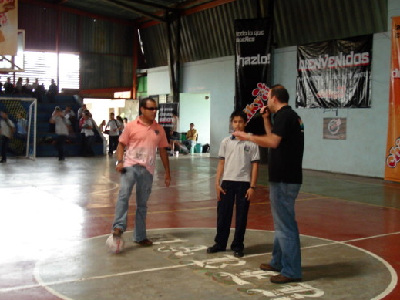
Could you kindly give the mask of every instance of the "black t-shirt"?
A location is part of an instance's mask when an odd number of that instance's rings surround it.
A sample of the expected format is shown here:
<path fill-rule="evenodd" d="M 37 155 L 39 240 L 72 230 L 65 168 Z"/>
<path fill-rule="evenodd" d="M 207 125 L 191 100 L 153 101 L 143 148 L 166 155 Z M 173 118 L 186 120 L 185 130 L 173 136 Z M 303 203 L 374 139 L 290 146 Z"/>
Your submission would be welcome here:
<path fill-rule="evenodd" d="M 276 149 L 271 148 L 269 151 L 269 158 L 268 162 L 269 166 L 269 181 L 274 182 L 279 182 L 301 184 L 302 182 L 302 163 L 304 148 L 304 128 L 301 119 L 297 114 L 290 106 L 283 106 L 273 117 L 272 133 L 273 133 L 281 137 L 281 141 L 279 145 Z"/>

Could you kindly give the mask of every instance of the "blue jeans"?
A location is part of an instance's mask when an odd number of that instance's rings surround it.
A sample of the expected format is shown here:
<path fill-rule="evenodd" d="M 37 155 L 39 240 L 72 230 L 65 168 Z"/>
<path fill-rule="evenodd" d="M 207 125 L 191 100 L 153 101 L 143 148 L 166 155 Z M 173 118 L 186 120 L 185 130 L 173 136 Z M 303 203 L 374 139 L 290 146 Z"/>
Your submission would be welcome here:
<path fill-rule="evenodd" d="M 133 239 L 138 242 L 146 239 L 146 225 L 147 201 L 151 193 L 153 179 L 153 175 L 144 167 L 139 165 L 135 165 L 131 167 L 126 167 L 126 173 L 121 175 L 119 195 L 115 210 L 115 216 L 113 224 L 113 229 L 118 228 L 126 232 L 127 222 L 127 217 L 129 205 L 129 199 L 131 195 L 133 187 L 136 183 L 136 207 L 135 226 L 133 235 Z"/>
<path fill-rule="evenodd" d="M 295 200 L 300 190 L 301 184 L 290 184 L 279 182 L 269 182 L 271 207 L 275 231 L 272 258 L 270 264 L 275 268 L 281 270 L 281 275 L 291 278 L 302 278 L 301 265 L 301 256 L 299 232 L 295 218 Z"/>

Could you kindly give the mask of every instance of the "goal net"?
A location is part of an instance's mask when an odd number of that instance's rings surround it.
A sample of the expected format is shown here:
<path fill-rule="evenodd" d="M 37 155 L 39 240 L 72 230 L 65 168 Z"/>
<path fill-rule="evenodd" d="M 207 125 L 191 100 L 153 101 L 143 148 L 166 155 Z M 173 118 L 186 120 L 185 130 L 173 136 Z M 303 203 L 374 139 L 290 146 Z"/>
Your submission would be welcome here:
<path fill-rule="evenodd" d="M 12 98 L 0 97 L 0 111 L 3 111 L 7 113 L 8 119 L 12 121 L 15 127 L 14 133 L 8 144 L 7 155 L 9 157 L 27 157 L 25 158 L 35 159 L 36 155 L 36 133 L 37 111 L 37 100 L 33 98 Z M 1 149 L 1 142 L 0 147 Z"/>

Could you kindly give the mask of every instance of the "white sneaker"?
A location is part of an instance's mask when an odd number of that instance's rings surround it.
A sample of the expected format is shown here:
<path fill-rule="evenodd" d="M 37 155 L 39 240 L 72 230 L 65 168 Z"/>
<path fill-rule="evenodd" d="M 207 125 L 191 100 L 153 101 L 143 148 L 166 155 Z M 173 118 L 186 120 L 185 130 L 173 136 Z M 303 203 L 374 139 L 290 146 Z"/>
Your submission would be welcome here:
<path fill-rule="evenodd" d="M 124 247 L 124 241 L 122 237 L 123 236 L 117 237 L 113 236 L 113 234 L 109 234 L 111 235 L 107 238 L 106 243 L 107 246 L 110 251 L 111 252 L 117 254 L 123 251 Z"/>

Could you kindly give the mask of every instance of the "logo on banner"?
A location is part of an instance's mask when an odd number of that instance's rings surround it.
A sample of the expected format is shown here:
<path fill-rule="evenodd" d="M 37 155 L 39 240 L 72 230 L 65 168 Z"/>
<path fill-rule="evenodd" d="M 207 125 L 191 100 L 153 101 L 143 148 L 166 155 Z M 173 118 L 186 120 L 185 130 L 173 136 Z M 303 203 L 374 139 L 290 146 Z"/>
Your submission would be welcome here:
<path fill-rule="evenodd" d="M 267 65 L 270 64 L 270 54 L 266 55 L 263 56 L 263 55 L 258 54 L 254 56 L 249 56 L 245 57 L 237 56 L 237 65 L 242 67 L 247 66 L 263 65 Z"/>
<path fill-rule="evenodd" d="M 400 160 L 400 137 L 396 139 L 395 144 L 396 146 L 390 148 L 389 153 L 388 157 L 387 155 L 386 163 L 389 168 L 395 168 Z"/>
<path fill-rule="evenodd" d="M 257 88 L 252 90 L 252 96 L 256 97 L 253 102 L 247 105 L 246 106 L 243 111 L 247 114 L 247 124 L 251 119 L 255 114 L 256 114 L 258 110 L 265 106 L 265 102 L 267 102 L 268 98 L 268 94 L 270 90 L 265 83 L 257 83 Z"/>
<path fill-rule="evenodd" d="M 336 56 L 330 56 L 327 54 L 321 55 L 317 58 L 301 59 L 299 62 L 299 70 L 303 71 L 308 70 L 317 70 L 329 68 L 348 67 L 353 67 L 358 66 L 369 65 L 370 61 L 369 56 L 369 52 L 358 53 L 354 53 L 352 50 L 349 55 L 344 55 L 342 51 Z"/>

